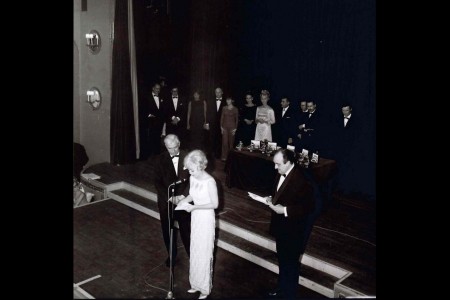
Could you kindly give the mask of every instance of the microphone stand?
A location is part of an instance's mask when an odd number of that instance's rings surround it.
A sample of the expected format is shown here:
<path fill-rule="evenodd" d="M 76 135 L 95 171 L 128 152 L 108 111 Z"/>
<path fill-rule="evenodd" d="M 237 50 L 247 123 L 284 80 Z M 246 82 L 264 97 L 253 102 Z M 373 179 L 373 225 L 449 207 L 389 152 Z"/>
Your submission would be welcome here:
<path fill-rule="evenodd" d="M 170 271 L 169 278 L 170 281 L 169 286 L 169 290 L 165 299 L 175 299 L 173 293 L 173 287 L 174 283 L 173 276 L 173 258 L 172 256 L 173 242 L 174 218 L 173 220 L 174 211 L 174 207 L 173 198 L 172 200 L 172 204 L 171 206 L 169 200 L 171 196 L 174 197 L 174 194 L 175 184 L 171 184 L 168 188 L 168 197 L 167 202 L 168 206 L 170 206 L 170 211 L 168 208 L 168 217 L 169 221 L 170 237 L 169 256 L 170 264 L 169 273 Z"/>

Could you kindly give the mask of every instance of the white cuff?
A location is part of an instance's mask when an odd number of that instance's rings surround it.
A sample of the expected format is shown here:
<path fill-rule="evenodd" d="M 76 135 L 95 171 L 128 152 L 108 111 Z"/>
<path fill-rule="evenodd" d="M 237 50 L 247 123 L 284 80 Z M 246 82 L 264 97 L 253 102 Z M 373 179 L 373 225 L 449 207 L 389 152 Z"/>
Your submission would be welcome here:
<path fill-rule="evenodd" d="M 287 207 L 284 207 L 284 213 L 285 217 L 288 217 L 287 212 Z"/>

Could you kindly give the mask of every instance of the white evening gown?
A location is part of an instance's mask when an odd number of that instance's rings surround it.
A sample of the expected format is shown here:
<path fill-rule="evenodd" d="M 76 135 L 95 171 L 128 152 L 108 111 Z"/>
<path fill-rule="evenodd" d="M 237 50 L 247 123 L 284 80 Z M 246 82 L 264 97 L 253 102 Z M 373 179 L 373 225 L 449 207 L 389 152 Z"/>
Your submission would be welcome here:
<path fill-rule="evenodd" d="M 215 214 L 214 209 L 198 209 L 191 212 L 191 232 L 190 255 L 190 260 L 189 279 L 191 287 L 199 291 L 203 294 L 209 295 L 212 288 L 213 254 L 215 234 Z M 192 197 L 195 205 L 199 205 L 211 203 L 208 191 L 208 181 L 212 181 L 216 184 L 212 177 L 205 180 L 199 180 L 191 176 L 190 179 L 190 189 L 189 193 Z"/>
<path fill-rule="evenodd" d="M 261 106 L 258 106 L 256 112 L 256 118 L 263 118 L 267 122 L 269 123 L 258 123 L 256 126 L 255 136 L 255 140 L 262 140 L 267 139 L 268 141 L 272 141 L 271 123 L 272 124 L 276 123 L 275 122 L 275 117 L 273 109 L 270 107 L 265 108 Z"/>

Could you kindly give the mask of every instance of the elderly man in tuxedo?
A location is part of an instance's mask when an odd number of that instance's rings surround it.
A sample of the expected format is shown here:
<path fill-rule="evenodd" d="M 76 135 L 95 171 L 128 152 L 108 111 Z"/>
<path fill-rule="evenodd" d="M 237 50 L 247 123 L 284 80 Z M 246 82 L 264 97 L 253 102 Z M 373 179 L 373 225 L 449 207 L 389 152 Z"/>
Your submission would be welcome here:
<path fill-rule="evenodd" d="M 171 224 L 177 219 L 179 227 L 182 242 L 188 255 L 190 254 L 190 214 L 183 210 L 174 210 L 173 220 L 171 214 L 173 203 L 177 204 L 181 194 L 186 197 L 189 193 L 189 172 L 183 168 L 183 161 L 187 153 L 180 149 L 180 142 L 178 137 L 173 134 L 168 134 L 164 139 L 164 144 L 167 150 L 159 155 L 155 170 L 155 179 L 154 183 L 157 190 L 157 200 L 160 216 L 162 232 L 165 245 L 169 256 L 166 261 L 166 266 L 170 265 L 170 232 Z M 173 237 L 172 256 L 173 266 L 175 263 L 175 259 L 177 255 L 177 231 L 174 227 Z M 168 189 L 170 185 L 181 179 L 187 181 L 173 185 L 174 190 L 173 195 L 169 195 L 173 198 L 168 201 Z"/>
<path fill-rule="evenodd" d="M 302 172 L 295 163 L 295 153 L 285 149 L 280 149 L 275 154 L 273 160 L 275 167 L 279 173 L 275 181 L 272 196 L 266 197 L 266 201 L 272 211 L 270 229 L 270 233 L 276 238 L 276 246 L 279 269 L 279 274 L 277 286 L 268 296 L 274 298 L 295 298 L 298 285 L 300 266 L 299 260 L 305 249 L 304 238 L 307 234 L 307 217 L 313 212 L 314 206 L 313 190 L 305 178 Z"/>

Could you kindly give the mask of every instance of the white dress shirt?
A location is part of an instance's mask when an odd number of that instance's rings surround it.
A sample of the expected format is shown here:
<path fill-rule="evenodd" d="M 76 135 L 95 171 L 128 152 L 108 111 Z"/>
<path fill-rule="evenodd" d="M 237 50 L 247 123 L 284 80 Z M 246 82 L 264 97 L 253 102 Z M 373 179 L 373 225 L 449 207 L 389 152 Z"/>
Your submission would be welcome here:
<path fill-rule="evenodd" d="M 160 103 L 159 96 L 158 96 L 153 93 L 152 92 L 153 98 L 154 100 L 158 109 L 159 109 Z"/>
<path fill-rule="evenodd" d="M 179 97 L 172 97 L 173 103 L 176 111 L 177 108 L 178 98 Z"/>
<path fill-rule="evenodd" d="M 287 107 L 283 108 L 282 115 L 283 118 L 285 113 L 289 107 L 288 105 Z"/>
<path fill-rule="evenodd" d="M 217 112 L 218 112 L 220 107 L 222 98 L 218 99 L 216 99 L 216 104 Z"/>
<path fill-rule="evenodd" d="M 349 119 L 350 119 L 351 115 L 352 114 L 348 115 L 348 117 L 344 117 L 344 126 L 345 128 L 347 124 Z"/>
<path fill-rule="evenodd" d="M 178 176 L 178 168 L 179 158 L 178 156 L 176 157 L 172 157 L 172 162 L 174 166 L 176 175 Z M 177 155 L 179 155 L 178 153 Z"/>
<path fill-rule="evenodd" d="M 293 163 L 291 167 L 285 174 L 286 176 L 281 175 L 277 186 L 277 191 L 278 191 L 284 181 L 289 174 L 292 170 L 294 168 L 294 164 Z M 287 214 L 287 207 L 284 207 L 284 213 L 285 217 L 289 216 Z"/>

